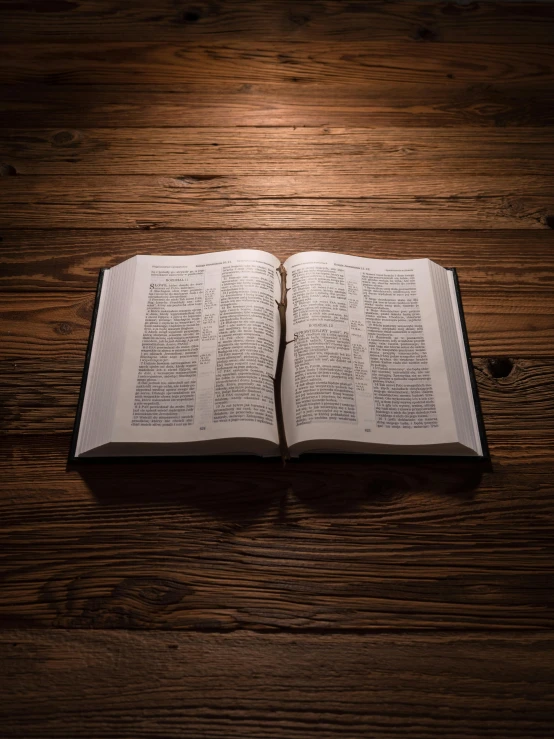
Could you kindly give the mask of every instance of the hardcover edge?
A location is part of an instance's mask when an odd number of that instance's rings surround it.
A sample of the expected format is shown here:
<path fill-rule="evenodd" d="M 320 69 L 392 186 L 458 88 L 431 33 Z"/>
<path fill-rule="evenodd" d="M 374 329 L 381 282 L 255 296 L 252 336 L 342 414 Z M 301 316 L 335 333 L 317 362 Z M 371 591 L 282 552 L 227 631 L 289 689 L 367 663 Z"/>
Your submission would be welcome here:
<path fill-rule="evenodd" d="M 83 373 L 80 387 L 76 413 L 71 440 L 68 461 L 69 465 L 82 460 L 75 455 L 82 414 L 85 394 L 88 378 L 91 357 L 99 309 L 99 305 L 106 268 L 102 268 L 99 273 L 96 290 L 95 299 L 85 358 Z"/>
<path fill-rule="evenodd" d="M 469 343 L 461 294 L 458 276 L 456 268 L 447 268 L 453 275 L 456 298 L 460 320 L 461 327 L 472 392 L 480 440 L 483 454 L 478 458 L 490 462 L 491 459 L 481 405 Z"/>

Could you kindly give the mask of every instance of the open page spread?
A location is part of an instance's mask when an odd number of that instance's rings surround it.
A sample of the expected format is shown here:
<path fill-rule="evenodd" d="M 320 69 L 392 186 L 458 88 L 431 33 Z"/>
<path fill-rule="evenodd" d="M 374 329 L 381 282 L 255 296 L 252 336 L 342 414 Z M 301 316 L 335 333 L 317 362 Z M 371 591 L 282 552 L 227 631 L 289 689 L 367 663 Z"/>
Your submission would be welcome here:
<path fill-rule="evenodd" d="M 275 303 L 280 287 L 276 269 L 280 262 L 269 254 L 253 249 L 185 257 L 137 256 L 117 392 L 117 401 L 109 441 L 123 443 L 145 443 L 198 442 L 229 437 L 257 438 L 278 444 L 274 409 L 273 380 L 280 327 Z M 107 307 L 100 304 L 97 333 L 102 331 L 102 310 Z"/>
<path fill-rule="evenodd" d="M 80 418 L 73 456 L 244 454 L 296 456 L 306 452 L 484 455 L 453 272 L 427 260 L 378 260 L 317 251 L 296 254 L 283 264 L 266 252 L 248 249 L 190 256 L 136 256 L 104 272 Z"/>
<path fill-rule="evenodd" d="M 293 256 L 285 262 L 290 290 L 287 329 L 288 348 L 285 360 L 283 402 L 287 439 L 293 453 L 295 444 L 302 451 L 313 448 L 344 449 L 336 440 L 349 440 L 351 451 L 362 451 L 357 443 L 368 444 L 421 446 L 455 442 L 457 437 L 430 274 L 427 260 L 376 260 L 319 252 L 310 252 Z"/>

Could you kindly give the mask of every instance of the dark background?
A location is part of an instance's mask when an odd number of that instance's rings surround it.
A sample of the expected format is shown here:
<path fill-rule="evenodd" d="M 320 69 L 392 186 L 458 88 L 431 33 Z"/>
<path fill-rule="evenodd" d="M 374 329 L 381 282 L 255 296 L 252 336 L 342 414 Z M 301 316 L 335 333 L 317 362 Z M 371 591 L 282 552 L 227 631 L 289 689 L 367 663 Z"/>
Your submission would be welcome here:
<path fill-rule="evenodd" d="M 554 707 L 554 520 L 554 4 L 547 2 L 288 1 L 6 0 L 0 6 L 0 186 L 2 441 L 0 508 L 0 735 L 7 737 L 405 737 L 551 737 Z M 470 341 L 495 471 L 460 464 L 332 461 L 280 466 L 278 462 L 245 461 L 112 465 L 65 470 L 99 267 L 109 267 L 137 253 L 186 254 L 242 247 L 264 248 L 282 259 L 300 250 L 319 249 L 386 258 L 428 257 L 458 269 Z"/>

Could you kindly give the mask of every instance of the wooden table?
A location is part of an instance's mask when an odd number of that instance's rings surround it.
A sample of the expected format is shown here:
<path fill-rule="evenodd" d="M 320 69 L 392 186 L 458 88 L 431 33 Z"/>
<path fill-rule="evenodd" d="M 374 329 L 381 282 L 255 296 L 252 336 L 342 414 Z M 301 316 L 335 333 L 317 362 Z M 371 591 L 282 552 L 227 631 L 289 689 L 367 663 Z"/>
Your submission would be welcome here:
<path fill-rule="evenodd" d="M 388 2 L 195 0 L 31 0 L 2 4 L 0 85 L 1 189 L 3 449 L 0 503 L 2 580 L 0 591 L 0 732 L 3 737 L 395 737 L 551 737 L 554 730 L 554 391 L 554 4 L 546 2 Z M 137 253 L 185 254 L 238 247 L 261 247 L 281 257 L 312 248 L 379 257 L 428 257 L 459 270 L 469 334 L 493 460 L 492 473 L 447 464 L 331 462 L 288 466 L 259 462 L 110 465 L 67 471 L 66 462 L 98 271 Z"/>

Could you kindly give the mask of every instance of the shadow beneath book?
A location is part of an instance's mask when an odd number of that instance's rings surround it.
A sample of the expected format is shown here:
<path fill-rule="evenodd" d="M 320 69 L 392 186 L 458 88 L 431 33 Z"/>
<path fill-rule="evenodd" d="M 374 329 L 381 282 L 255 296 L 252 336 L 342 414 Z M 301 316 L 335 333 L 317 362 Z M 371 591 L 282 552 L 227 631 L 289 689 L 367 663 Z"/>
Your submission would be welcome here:
<path fill-rule="evenodd" d="M 479 486 L 485 466 L 465 460 L 375 460 L 319 457 L 290 463 L 285 468 L 276 460 L 261 460 L 257 458 L 197 459 L 180 462 L 101 462 L 87 467 L 79 466 L 78 472 L 99 504 L 115 509 L 133 507 L 136 511 L 150 507 L 153 512 L 165 508 L 185 508 L 203 511 L 223 520 L 244 524 L 264 516 L 270 508 L 277 506 L 282 511 L 283 501 L 294 495 L 303 506 L 315 511 L 331 513 L 351 512 L 357 509 L 394 504 L 405 498 L 408 507 L 410 497 L 415 496 L 421 501 L 428 497 L 444 496 L 460 502 L 471 500 Z"/>
<path fill-rule="evenodd" d="M 402 460 L 398 459 L 388 461 L 344 460 L 319 463 L 314 459 L 305 462 L 302 470 L 305 481 L 312 480 L 312 485 L 294 483 L 294 489 L 299 499 L 306 505 L 320 512 L 335 513 L 347 512 L 360 507 L 378 508 L 405 503 L 405 512 L 411 515 L 413 502 L 417 499 L 419 505 L 423 500 L 444 497 L 452 501 L 465 502 L 474 498 L 486 467 L 482 464 L 465 460 L 447 461 Z"/>

